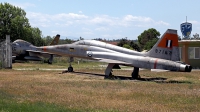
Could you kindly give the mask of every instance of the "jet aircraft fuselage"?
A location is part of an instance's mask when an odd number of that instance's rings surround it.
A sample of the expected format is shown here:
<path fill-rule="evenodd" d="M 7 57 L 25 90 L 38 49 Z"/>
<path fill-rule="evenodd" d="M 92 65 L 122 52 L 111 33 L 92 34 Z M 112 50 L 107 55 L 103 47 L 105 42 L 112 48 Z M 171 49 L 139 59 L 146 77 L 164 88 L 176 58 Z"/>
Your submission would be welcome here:
<path fill-rule="evenodd" d="M 44 60 L 41 58 L 49 58 L 48 61 L 49 64 L 51 64 L 53 59 L 53 55 L 48 53 L 40 52 L 37 51 L 37 47 L 26 41 L 19 39 L 15 41 L 12 44 L 12 54 L 13 62 L 15 62 L 15 60 L 28 61 L 26 60 L 35 61 L 39 61 Z M 55 37 L 50 45 L 53 45 L 58 44 L 58 41 L 60 37 L 60 35 L 56 35 L 56 37 Z"/>
<path fill-rule="evenodd" d="M 133 66 L 134 68 L 132 75 L 133 79 L 138 77 L 139 68 L 154 69 L 161 69 L 173 71 L 191 72 L 192 68 L 190 65 L 186 64 L 180 63 L 180 59 L 178 42 L 178 38 L 177 31 L 175 30 L 168 29 L 165 33 L 153 47 L 150 51 L 143 53 L 145 52 L 139 52 L 124 48 L 106 43 L 98 41 L 92 40 L 81 40 L 72 44 L 68 44 L 60 45 L 49 46 L 37 47 L 37 51 L 38 51 L 55 54 L 57 55 L 71 57 L 76 57 L 83 58 L 100 61 L 101 62 L 105 62 L 109 63 L 107 69 L 106 67 L 105 73 L 106 77 L 110 75 L 113 67 L 116 65 L 120 65 Z M 69 68 L 68 69 L 68 71 L 72 71 Z"/>
<path fill-rule="evenodd" d="M 76 42 L 72 44 L 70 44 L 58 45 L 45 47 L 45 46 L 41 48 L 38 48 L 38 52 L 39 50 L 43 50 L 45 52 L 49 52 L 54 53 L 58 55 L 64 56 L 75 57 L 84 58 L 88 58 L 93 59 L 87 55 L 88 51 L 108 52 L 113 53 L 123 53 L 131 55 L 144 56 L 145 54 L 146 53 L 139 52 L 124 48 L 117 46 L 102 42 L 94 40 L 81 40 Z"/>
<path fill-rule="evenodd" d="M 71 57 L 75 57 L 88 59 L 101 61 L 101 62 L 116 63 L 123 65 L 125 65 L 142 68 L 153 69 L 163 69 L 177 71 L 185 71 L 185 67 L 187 66 L 181 66 L 181 63 L 179 63 L 169 60 L 155 58 L 147 56 L 147 53 L 143 52 L 139 52 L 128 49 L 113 45 L 98 41 L 94 40 L 82 40 L 72 44 L 68 44 L 51 46 L 46 47 L 38 48 L 38 50 L 42 50 L 45 52 L 51 52 L 51 53 L 63 56 Z"/>
<path fill-rule="evenodd" d="M 14 41 L 12 45 L 12 54 L 14 58 L 14 60 L 28 60 L 39 61 L 43 60 L 38 56 L 40 55 L 35 54 L 33 55 L 30 53 L 26 51 L 29 50 L 36 51 L 36 46 L 34 46 L 30 43 L 26 41 L 18 39 L 19 40 Z"/>

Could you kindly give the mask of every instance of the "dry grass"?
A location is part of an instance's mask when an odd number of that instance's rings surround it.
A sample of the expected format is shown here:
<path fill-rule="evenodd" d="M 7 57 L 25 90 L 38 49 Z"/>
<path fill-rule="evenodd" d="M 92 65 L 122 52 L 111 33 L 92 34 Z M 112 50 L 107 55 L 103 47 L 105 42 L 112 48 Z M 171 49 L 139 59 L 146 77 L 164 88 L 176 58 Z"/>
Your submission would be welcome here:
<path fill-rule="evenodd" d="M 61 71 L 40 71 L 36 70 L 30 71 L 4 70 L 0 70 L 0 92 L 3 92 L 13 96 L 14 100 L 19 103 L 30 102 L 39 102 L 52 103 L 61 106 L 65 108 L 73 108 L 81 110 L 102 111 L 170 111 L 200 111 L 200 71 L 194 71 L 190 73 L 160 72 L 140 71 L 140 74 L 143 79 L 141 80 L 129 80 L 128 77 L 130 77 L 131 71 L 123 70 L 115 70 L 113 74 L 116 75 L 126 77 L 128 78 L 123 80 L 119 79 L 115 80 L 104 80 L 103 74 L 105 70 L 97 69 L 80 69 L 73 73 L 69 73 L 61 74 L 60 75 Z M 90 74 L 80 73 L 85 72 Z M 13 66 L 20 66 L 18 64 Z"/>

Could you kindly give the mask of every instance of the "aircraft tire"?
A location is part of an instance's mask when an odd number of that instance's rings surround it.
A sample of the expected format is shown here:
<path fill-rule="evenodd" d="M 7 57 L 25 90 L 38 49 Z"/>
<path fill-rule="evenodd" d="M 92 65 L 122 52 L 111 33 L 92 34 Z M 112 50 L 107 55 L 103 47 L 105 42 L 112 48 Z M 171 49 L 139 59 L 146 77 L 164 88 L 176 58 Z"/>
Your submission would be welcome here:
<path fill-rule="evenodd" d="M 48 64 L 52 64 L 52 61 L 51 63 L 49 59 L 48 61 Z"/>
<path fill-rule="evenodd" d="M 12 63 L 15 63 L 17 61 L 13 60 L 12 59 Z"/>
<path fill-rule="evenodd" d="M 73 72 L 73 67 L 68 67 L 68 72 Z"/>
<path fill-rule="evenodd" d="M 111 80 L 116 78 L 114 77 L 116 76 L 112 75 L 111 71 L 110 73 L 107 77 L 107 75 L 105 75 L 104 79 L 111 79 Z"/>

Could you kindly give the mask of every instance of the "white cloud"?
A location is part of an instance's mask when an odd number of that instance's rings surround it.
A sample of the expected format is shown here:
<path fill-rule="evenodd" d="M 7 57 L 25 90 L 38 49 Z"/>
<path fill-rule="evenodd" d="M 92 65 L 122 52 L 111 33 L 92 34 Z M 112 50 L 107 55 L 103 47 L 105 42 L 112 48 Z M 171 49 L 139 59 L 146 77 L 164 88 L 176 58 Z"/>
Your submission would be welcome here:
<path fill-rule="evenodd" d="M 68 13 L 69 14 L 64 13 L 52 15 L 39 13 L 31 12 L 27 12 L 27 18 L 29 18 L 30 23 L 34 25 L 35 27 L 35 25 L 42 26 L 42 27 L 45 26 L 50 26 L 54 25 L 61 26 L 61 27 L 73 25 L 75 23 L 77 23 L 85 21 L 88 17 L 88 16 L 82 14 Z"/>
<path fill-rule="evenodd" d="M 99 27 L 94 30 L 99 31 L 108 31 L 110 29 L 106 27 Z"/>
<path fill-rule="evenodd" d="M 166 22 L 162 21 L 155 22 L 156 25 L 162 25 L 169 26 L 170 24 Z"/>
<path fill-rule="evenodd" d="M 81 14 L 70 13 L 66 14 L 67 13 L 60 13 L 62 14 L 57 14 L 52 17 L 52 19 L 56 20 L 60 20 L 73 19 L 78 20 L 83 19 L 87 19 L 88 17 L 88 16 Z"/>
<path fill-rule="evenodd" d="M 84 27 L 82 27 L 82 30 L 85 31 L 93 31 L 91 29 Z"/>
<path fill-rule="evenodd" d="M 92 32 L 83 32 L 84 35 L 92 35 L 94 33 Z"/>
<path fill-rule="evenodd" d="M 138 23 L 138 21 L 141 22 L 149 22 L 154 21 L 152 19 L 148 17 L 134 16 L 130 15 L 126 15 L 123 19 L 125 19 L 123 20 L 129 22 L 133 21 L 137 21 Z"/>
<path fill-rule="evenodd" d="M 123 19 L 122 25 L 127 26 L 125 27 L 129 26 L 133 26 L 131 25 L 138 27 L 147 27 L 151 26 L 160 25 L 169 26 L 170 24 L 166 22 L 162 21 L 156 21 L 149 17 L 134 16 L 130 15 L 126 15 Z"/>
<path fill-rule="evenodd" d="M 110 25 L 112 25 L 110 26 L 116 25 L 116 20 L 118 19 L 111 17 L 110 17 L 106 15 L 101 15 L 103 16 L 90 17 L 92 18 L 88 21 L 92 24 L 101 25 L 107 25 L 105 26 Z"/>
<path fill-rule="evenodd" d="M 149 24 L 142 25 L 138 24 L 140 25 L 133 25 L 136 27 L 142 28 L 149 27 Z"/>
<path fill-rule="evenodd" d="M 106 15 L 99 15 L 91 16 L 85 15 L 81 13 L 63 13 L 51 15 L 52 14 L 46 14 L 31 12 L 27 12 L 27 18 L 28 18 L 31 25 L 31 26 L 35 27 L 39 27 L 40 29 L 45 31 L 50 30 L 48 33 L 52 33 L 53 35 L 56 33 L 67 36 L 69 35 L 79 37 L 80 35 L 85 38 L 89 37 L 93 38 L 96 37 L 114 39 L 118 38 L 122 38 L 126 36 L 131 37 L 127 34 L 131 31 L 130 35 L 132 36 L 137 29 L 145 29 L 152 27 L 157 27 L 161 26 L 162 27 L 169 26 L 170 24 L 166 22 L 161 20 L 157 21 L 149 17 L 145 17 L 139 16 L 128 15 L 121 17 L 114 17 Z M 60 31 L 58 32 L 53 32 L 55 31 Z M 106 35 L 102 35 L 102 33 L 104 34 Z M 118 35 L 114 34 L 118 33 Z"/>
<path fill-rule="evenodd" d="M 121 18 L 117 17 L 112 17 L 107 15 L 89 16 L 83 14 L 69 13 L 63 13 L 52 15 L 39 13 L 29 12 L 28 11 L 27 16 L 29 19 L 31 24 L 42 26 L 50 26 L 55 25 L 63 27 L 65 26 L 78 25 L 96 26 L 97 28 L 94 30 L 101 31 L 106 31 L 109 29 L 108 26 L 113 27 L 111 26 L 122 27 L 147 27 L 152 26 L 152 27 L 156 25 L 156 26 L 159 25 L 169 26 L 169 23 L 162 21 L 156 21 L 152 19 L 149 17 L 145 17 L 137 16 L 127 15 Z"/>

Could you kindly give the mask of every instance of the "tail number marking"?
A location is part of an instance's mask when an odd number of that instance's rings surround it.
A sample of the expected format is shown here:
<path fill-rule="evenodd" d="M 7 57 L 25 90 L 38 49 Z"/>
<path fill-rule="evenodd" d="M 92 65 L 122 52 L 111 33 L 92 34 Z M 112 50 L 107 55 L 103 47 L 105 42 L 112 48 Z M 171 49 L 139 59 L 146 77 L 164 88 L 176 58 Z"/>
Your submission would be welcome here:
<path fill-rule="evenodd" d="M 155 53 L 160 54 L 168 55 L 172 55 L 172 51 L 164 50 L 159 49 L 155 49 Z"/>

